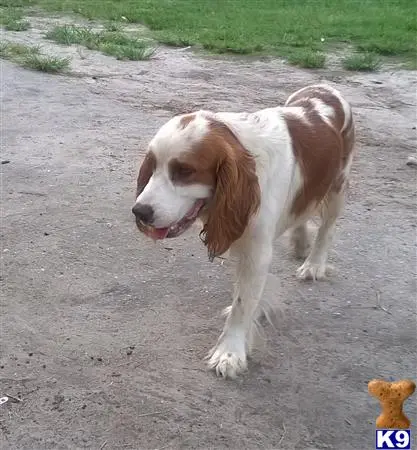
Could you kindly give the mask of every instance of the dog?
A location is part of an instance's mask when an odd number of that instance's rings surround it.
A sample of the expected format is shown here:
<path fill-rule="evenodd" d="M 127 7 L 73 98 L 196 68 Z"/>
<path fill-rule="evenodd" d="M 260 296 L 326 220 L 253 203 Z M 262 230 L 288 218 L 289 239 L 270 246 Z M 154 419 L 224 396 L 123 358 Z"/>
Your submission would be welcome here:
<path fill-rule="evenodd" d="M 136 201 L 132 209 L 139 230 L 155 240 L 180 236 L 198 217 L 202 222 L 201 238 L 207 248 L 210 261 L 228 251 L 237 261 L 236 280 L 232 303 L 228 308 L 224 328 L 216 344 L 208 356 L 209 367 L 225 378 L 234 378 L 247 368 L 247 357 L 251 349 L 254 320 L 263 291 L 272 257 L 274 240 L 289 229 L 297 256 L 306 258 L 296 274 L 301 279 L 322 279 L 326 277 L 327 255 L 332 239 L 336 219 L 340 215 L 354 154 L 355 129 L 351 107 L 338 90 L 324 84 L 317 84 L 300 89 L 289 97 L 284 106 L 263 109 L 253 113 L 212 112 L 203 110 L 174 117 L 162 126 L 150 142 L 137 179 Z M 310 248 L 306 222 L 317 213 L 321 216 L 321 223 L 314 241 Z"/>

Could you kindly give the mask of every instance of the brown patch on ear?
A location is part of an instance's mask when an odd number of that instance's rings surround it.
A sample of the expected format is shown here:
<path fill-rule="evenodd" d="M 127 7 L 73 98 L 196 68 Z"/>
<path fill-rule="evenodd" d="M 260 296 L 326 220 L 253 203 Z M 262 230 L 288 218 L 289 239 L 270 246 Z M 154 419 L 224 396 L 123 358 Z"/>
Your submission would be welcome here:
<path fill-rule="evenodd" d="M 191 122 L 196 118 L 194 117 L 196 117 L 194 113 L 190 114 L 186 114 L 181 117 L 180 121 L 180 125 L 181 129 L 185 129 L 189 124 Z"/>
<path fill-rule="evenodd" d="M 149 151 L 146 155 L 141 165 L 138 176 L 137 180 L 136 199 L 144 189 L 149 181 L 151 177 L 156 166 L 156 158 L 153 152 Z"/>
<path fill-rule="evenodd" d="M 210 132 L 204 139 L 203 145 L 206 150 L 213 152 L 216 178 L 215 191 L 212 199 L 208 207 L 207 220 L 201 233 L 202 239 L 208 249 L 210 259 L 226 252 L 235 241 L 241 237 L 248 225 L 250 219 L 257 211 L 260 205 L 260 189 L 256 172 L 255 162 L 252 157 L 226 125 L 217 121 L 211 121 Z"/>

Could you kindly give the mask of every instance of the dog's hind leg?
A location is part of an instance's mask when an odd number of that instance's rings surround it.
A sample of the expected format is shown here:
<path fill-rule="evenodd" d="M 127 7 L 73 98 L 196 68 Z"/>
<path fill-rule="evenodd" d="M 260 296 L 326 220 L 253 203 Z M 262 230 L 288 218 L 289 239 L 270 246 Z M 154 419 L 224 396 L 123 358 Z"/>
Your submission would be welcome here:
<path fill-rule="evenodd" d="M 291 240 L 295 253 L 296 257 L 299 259 L 305 259 L 308 255 L 310 248 L 311 244 L 307 224 L 306 222 L 297 226 L 291 230 Z"/>
<path fill-rule="evenodd" d="M 344 188 L 337 191 L 335 190 L 330 191 L 324 200 L 321 209 L 321 222 L 317 235 L 310 252 L 302 266 L 297 271 L 298 278 L 303 279 L 310 279 L 314 280 L 325 279 L 327 272 L 327 263 L 328 251 L 332 242 L 336 220 L 342 209 L 344 201 Z"/>

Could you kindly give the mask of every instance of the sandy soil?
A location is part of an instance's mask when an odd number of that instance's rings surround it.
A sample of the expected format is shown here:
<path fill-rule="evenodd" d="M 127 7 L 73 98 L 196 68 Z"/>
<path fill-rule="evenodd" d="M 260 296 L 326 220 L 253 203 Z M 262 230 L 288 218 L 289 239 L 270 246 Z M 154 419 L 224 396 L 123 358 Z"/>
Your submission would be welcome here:
<path fill-rule="evenodd" d="M 415 152 L 416 124 L 416 72 L 396 72 L 357 76 L 337 71 L 300 71 L 273 60 L 204 58 L 186 51 L 162 48 L 149 62 L 120 62 L 94 52 L 45 44 L 45 49 L 74 56 L 71 76 L 56 76 L 28 71 L 2 60 L 2 195 L 2 266 L 0 395 L 14 396 L 0 407 L 0 445 L 2 449 L 330 449 L 351 450 L 374 448 L 374 421 L 380 408 L 367 392 L 367 382 L 376 376 L 390 380 L 414 376 L 416 367 L 415 239 L 416 229 L 416 169 L 406 165 L 408 155 Z M 340 89 L 353 105 L 357 120 L 359 153 L 353 168 L 352 184 L 344 216 L 340 219 L 331 261 L 337 268 L 329 282 L 303 283 L 294 278 L 297 265 L 284 241 L 278 242 L 265 297 L 278 303 L 282 311 L 276 329 L 266 328 L 267 342 L 257 350 L 246 374 L 234 382 L 218 379 L 206 369 L 203 357 L 216 340 L 223 323 L 219 312 L 230 303 L 230 264 L 210 263 L 196 233 L 156 245 L 139 235 L 131 218 L 136 172 L 149 137 L 173 114 L 200 108 L 223 110 L 251 110 L 281 104 L 293 90 L 322 79 Z M 26 33 L 3 33 L 11 39 L 36 43 L 42 36 L 36 29 Z M 416 423 L 415 399 L 406 404 L 407 415 Z"/>

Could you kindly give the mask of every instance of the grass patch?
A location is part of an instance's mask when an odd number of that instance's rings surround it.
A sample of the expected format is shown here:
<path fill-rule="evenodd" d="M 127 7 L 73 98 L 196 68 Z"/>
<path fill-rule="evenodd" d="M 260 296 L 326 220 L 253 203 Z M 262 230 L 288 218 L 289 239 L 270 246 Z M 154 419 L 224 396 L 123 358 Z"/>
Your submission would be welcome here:
<path fill-rule="evenodd" d="M 110 22 L 106 24 L 105 23 L 105 27 L 106 31 L 111 32 L 121 32 L 123 28 L 122 24 L 117 22 Z"/>
<path fill-rule="evenodd" d="M 366 53 L 355 53 L 343 59 L 343 67 L 347 70 L 353 71 L 357 71 L 372 72 L 377 70 L 380 66 L 380 59 L 377 55 L 373 53 L 368 52 Z"/>
<path fill-rule="evenodd" d="M 10 20 L 3 24 L 4 28 L 9 31 L 24 31 L 29 29 L 30 28 L 30 24 L 28 21 L 24 20 Z"/>
<path fill-rule="evenodd" d="M 288 62 L 293 65 L 304 68 L 323 68 L 325 65 L 326 57 L 324 53 L 315 51 L 305 50 L 300 51 L 296 51 L 288 57 Z"/>
<path fill-rule="evenodd" d="M 54 41 L 60 44 L 69 45 L 76 44 L 83 45 L 89 48 L 98 48 L 100 41 L 99 34 L 85 27 L 78 27 L 71 25 L 66 25 L 62 26 L 56 26 L 51 30 L 46 33 L 45 37 L 50 40 Z"/>
<path fill-rule="evenodd" d="M 128 36 L 119 31 L 94 31 L 85 27 L 79 27 L 71 25 L 58 26 L 51 30 L 46 34 L 46 38 L 65 45 L 78 44 L 86 47 L 92 50 L 97 50 L 114 57 L 118 59 L 137 60 L 144 60 L 148 59 L 154 54 L 156 49 L 149 45 L 149 41 L 133 37 Z"/>
<path fill-rule="evenodd" d="M 282 56 L 302 67 L 320 67 L 324 54 L 340 44 L 346 44 L 362 54 L 372 54 L 389 57 L 396 61 L 412 61 L 416 59 L 417 12 L 413 1 L 408 0 L 248 0 L 17 0 L 0 0 L 0 6 L 38 6 L 50 11 L 79 14 L 89 19 L 107 21 L 106 32 L 120 33 L 121 23 L 140 23 L 152 30 L 154 37 L 166 45 L 181 46 L 198 45 L 213 52 L 245 54 L 270 54 Z M 119 54 L 121 50 L 114 45 L 126 45 L 132 47 L 121 51 L 130 54 L 142 52 L 132 52 L 133 44 L 111 44 L 111 40 L 99 43 L 106 49 Z"/>
<path fill-rule="evenodd" d="M 100 45 L 100 49 L 104 54 L 115 57 L 120 60 L 132 60 L 136 61 L 145 60 L 149 59 L 155 52 L 155 48 L 145 46 L 141 48 L 136 46 L 128 45 L 119 45 L 111 43 L 105 43 Z"/>
<path fill-rule="evenodd" d="M 30 29 L 30 23 L 23 18 L 23 11 L 18 8 L 7 8 L 0 5 L 0 25 L 4 27 L 8 31 L 24 31 Z"/>
<path fill-rule="evenodd" d="M 38 46 L 28 46 L 21 44 L 17 43 L 1 42 L 0 45 L 0 55 L 2 58 L 14 60 L 31 55 L 38 54 L 41 52 Z"/>
<path fill-rule="evenodd" d="M 18 0 L 20 4 L 36 5 L 48 10 L 77 13 L 90 19 L 99 19 L 107 21 L 141 23 L 150 28 L 161 41 L 173 45 L 189 45 L 198 44 L 215 52 L 252 53 L 269 53 L 288 57 L 300 51 L 325 52 L 329 44 L 346 43 L 363 52 L 371 52 L 381 55 L 416 56 L 416 9 L 413 1 L 407 0 L 340 0 L 334 1 L 324 0 L 181 0 Z"/>
<path fill-rule="evenodd" d="M 69 67 L 70 62 L 70 58 L 63 58 L 45 55 L 42 55 L 38 46 L 28 46 L 16 43 L 2 42 L 0 45 L 0 57 L 6 59 L 10 60 L 26 68 L 51 73 L 58 73 L 66 71 Z"/>
<path fill-rule="evenodd" d="M 0 7 L 4 7 L 19 8 L 25 7 L 33 5 L 33 1 L 31 0 L 0 0 Z"/>
<path fill-rule="evenodd" d="M 69 68 L 70 62 L 70 58 L 66 58 L 58 57 L 36 54 L 31 54 L 24 58 L 21 65 L 26 68 L 40 71 L 50 73 L 60 73 L 65 71 Z"/>
<path fill-rule="evenodd" d="M 413 58 L 406 61 L 405 62 L 403 65 L 403 68 L 407 70 L 417 70 L 417 58 Z"/>

